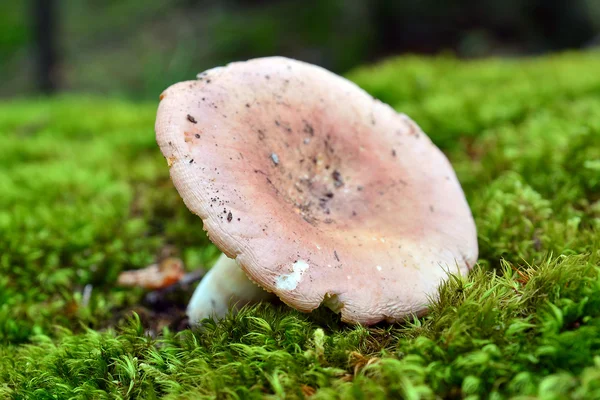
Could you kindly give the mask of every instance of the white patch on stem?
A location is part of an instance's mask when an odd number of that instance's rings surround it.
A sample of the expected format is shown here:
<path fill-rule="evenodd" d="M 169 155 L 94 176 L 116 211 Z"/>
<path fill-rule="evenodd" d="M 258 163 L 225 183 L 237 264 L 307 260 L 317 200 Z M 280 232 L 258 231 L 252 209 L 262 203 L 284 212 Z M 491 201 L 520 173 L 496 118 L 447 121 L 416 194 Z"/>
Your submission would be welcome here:
<path fill-rule="evenodd" d="M 304 273 L 308 270 L 309 266 L 307 262 L 303 260 L 297 260 L 292 266 L 292 272 L 288 274 L 284 274 L 277 277 L 276 282 L 276 287 L 281 290 L 293 290 L 297 287 L 301 280 Z"/>

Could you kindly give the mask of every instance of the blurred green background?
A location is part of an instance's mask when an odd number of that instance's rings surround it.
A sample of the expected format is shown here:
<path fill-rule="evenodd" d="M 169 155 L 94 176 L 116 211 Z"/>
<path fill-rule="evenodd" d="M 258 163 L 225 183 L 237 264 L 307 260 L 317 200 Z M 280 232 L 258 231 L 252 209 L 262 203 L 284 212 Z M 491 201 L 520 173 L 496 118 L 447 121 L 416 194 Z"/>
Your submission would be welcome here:
<path fill-rule="evenodd" d="M 89 92 L 143 99 L 154 98 L 171 83 L 193 77 L 202 70 L 231 61 L 276 54 L 292 57 L 321 65 L 341 74 L 355 66 L 391 55 L 410 53 L 426 54 L 450 52 L 460 57 L 509 56 L 531 55 L 560 50 L 596 46 L 600 41 L 600 0 L 467 0 L 457 1 L 415 0 L 325 0 L 317 1 L 295 0 L 207 0 L 203 1 L 185 0 L 34 0 L 12 1 L 0 1 L 0 97 L 62 91 Z"/>

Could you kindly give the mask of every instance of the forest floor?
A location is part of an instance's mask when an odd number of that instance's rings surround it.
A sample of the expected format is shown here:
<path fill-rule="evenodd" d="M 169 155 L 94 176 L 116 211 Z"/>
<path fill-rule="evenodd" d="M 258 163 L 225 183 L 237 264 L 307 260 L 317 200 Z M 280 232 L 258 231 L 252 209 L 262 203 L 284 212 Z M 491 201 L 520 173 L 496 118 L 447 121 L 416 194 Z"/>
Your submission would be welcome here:
<path fill-rule="evenodd" d="M 478 229 L 480 260 L 468 277 L 447 282 L 427 316 L 396 324 L 368 328 L 343 325 L 335 314 L 321 309 L 305 315 L 280 304 L 261 304 L 194 330 L 188 329 L 183 311 L 190 291 L 179 293 L 161 304 L 150 302 L 144 290 L 119 288 L 115 281 L 122 270 L 141 268 L 168 256 L 180 257 L 188 270 L 210 265 L 219 254 L 203 233 L 201 221 L 187 210 L 168 178 L 168 168 L 155 142 L 153 128 L 157 104 L 72 96 L 0 102 L 0 397 L 17 399 L 254 397 L 377 398 L 561 398 L 600 399 L 600 73 L 600 53 L 589 52 L 516 60 L 460 61 L 449 57 L 431 58 L 403 57 L 355 70 L 347 76 L 376 97 L 411 116 L 451 159 L 471 206 Z"/>

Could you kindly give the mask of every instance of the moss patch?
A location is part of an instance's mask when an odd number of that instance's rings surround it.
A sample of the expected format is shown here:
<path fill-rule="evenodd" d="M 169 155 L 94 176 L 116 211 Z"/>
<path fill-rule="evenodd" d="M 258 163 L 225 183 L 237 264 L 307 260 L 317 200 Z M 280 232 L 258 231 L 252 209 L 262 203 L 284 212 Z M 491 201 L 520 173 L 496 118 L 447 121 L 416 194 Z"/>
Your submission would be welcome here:
<path fill-rule="evenodd" d="M 199 220 L 187 211 L 169 180 L 167 168 L 153 139 L 155 105 L 70 97 L 47 100 L 26 100 L 0 104 L 0 381 L 0 397 L 17 398 L 196 398 L 200 396 L 249 397 L 277 396 L 281 397 L 434 398 L 537 396 L 541 398 L 600 398 L 600 65 L 600 53 L 579 53 L 516 61 L 496 60 L 464 62 L 449 58 L 399 58 L 352 72 L 349 77 L 374 95 L 413 117 L 451 158 L 472 207 L 479 233 L 480 263 L 468 278 L 448 281 L 428 316 L 401 324 L 368 328 L 343 326 L 335 315 L 321 309 L 307 316 L 280 305 L 262 304 L 195 331 L 164 327 L 158 337 L 147 331 L 157 317 L 138 308 L 144 292 L 114 288 L 119 271 L 149 265 L 166 251 L 179 253 L 189 268 L 210 264 L 218 253 L 204 235 Z M 86 286 L 93 289 L 87 302 L 82 294 Z"/>

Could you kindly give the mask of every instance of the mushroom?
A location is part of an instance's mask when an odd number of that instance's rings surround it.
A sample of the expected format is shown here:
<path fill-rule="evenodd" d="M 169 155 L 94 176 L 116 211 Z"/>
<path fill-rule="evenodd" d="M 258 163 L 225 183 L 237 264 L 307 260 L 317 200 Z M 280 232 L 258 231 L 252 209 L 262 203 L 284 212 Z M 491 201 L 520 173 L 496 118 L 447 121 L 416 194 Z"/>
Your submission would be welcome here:
<path fill-rule="evenodd" d="M 168 163 L 172 181 L 189 209 L 201 218 L 210 239 L 224 254 L 197 288 L 187 309 L 192 324 L 210 316 L 221 317 L 233 303 L 240 305 L 265 298 L 268 291 L 296 310 L 309 312 L 323 304 L 340 313 L 344 322 L 371 325 L 383 320 L 391 322 L 425 313 L 429 302 L 436 297 L 438 288 L 450 273 L 466 274 L 477 260 L 478 250 L 474 221 L 460 185 L 447 158 L 411 119 L 377 100 L 352 83 L 320 67 L 281 57 L 269 57 L 234 63 L 199 74 L 197 80 L 176 83 L 161 94 L 156 123 L 157 141 Z"/>

